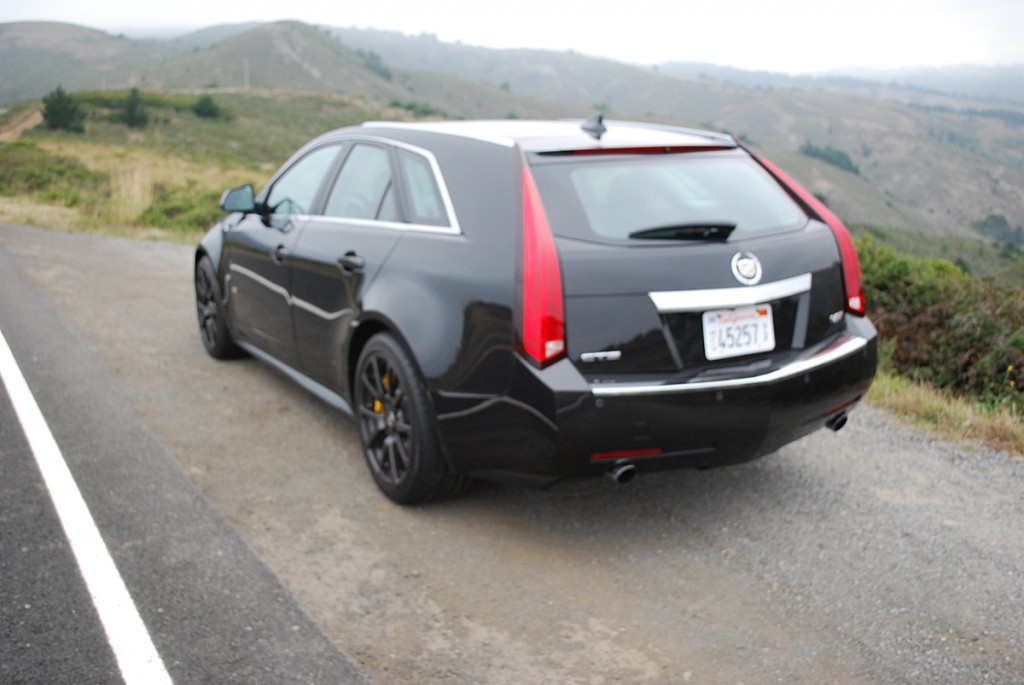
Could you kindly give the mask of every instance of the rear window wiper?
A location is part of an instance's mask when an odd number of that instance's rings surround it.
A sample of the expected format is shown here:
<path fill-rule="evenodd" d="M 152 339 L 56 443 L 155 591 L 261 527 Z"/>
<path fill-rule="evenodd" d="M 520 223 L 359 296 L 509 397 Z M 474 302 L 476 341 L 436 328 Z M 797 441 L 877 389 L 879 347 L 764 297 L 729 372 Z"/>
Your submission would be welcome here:
<path fill-rule="evenodd" d="M 720 241 L 726 241 L 737 225 L 733 223 L 717 223 L 701 222 L 689 224 L 677 224 L 644 229 L 631 232 L 628 237 L 635 239 L 697 240 Z"/>

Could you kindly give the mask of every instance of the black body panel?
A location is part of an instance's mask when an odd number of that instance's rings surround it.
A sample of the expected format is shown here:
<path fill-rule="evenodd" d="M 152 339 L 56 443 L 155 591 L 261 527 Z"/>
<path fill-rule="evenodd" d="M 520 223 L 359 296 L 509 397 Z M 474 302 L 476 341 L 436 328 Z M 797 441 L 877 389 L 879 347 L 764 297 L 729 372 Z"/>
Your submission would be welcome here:
<path fill-rule="evenodd" d="M 874 327 L 865 319 L 852 321 L 853 336 L 870 340 L 862 348 L 834 363 L 769 384 L 689 391 L 683 386 L 678 391 L 616 396 L 596 396 L 594 389 L 567 360 L 541 371 L 524 364 L 519 366 L 513 392 L 500 399 L 442 397 L 438 404 L 451 410 L 440 414 L 442 430 L 459 434 L 462 438 L 452 445 L 452 461 L 467 472 L 507 478 L 516 473 L 523 482 L 549 482 L 565 476 L 597 475 L 618 463 L 635 463 L 640 471 L 682 467 L 707 468 L 745 462 L 772 453 L 784 445 L 825 426 L 830 418 L 852 409 L 870 386 L 877 361 Z M 816 350 L 811 348 L 803 356 L 812 356 Z M 828 339 L 816 347 L 828 348 Z M 851 335 L 848 330 L 832 339 Z"/>
<path fill-rule="evenodd" d="M 677 467 L 706 468 L 754 459 L 825 425 L 827 420 L 855 406 L 870 385 L 876 366 L 876 334 L 869 320 L 846 312 L 843 257 L 830 227 L 796 207 L 801 222 L 759 232 L 742 225 L 725 240 L 591 240 L 553 230 L 564 303 L 565 357 L 542 369 L 524 357 L 519 347 L 517 323 L 522 316 L 524 167 L 553 164 L 542 137 L 482 135 L 491 122 L 470 122 L 460 125 L 377 125 L 338 130 L 300 149 L 257 197 L 253 212 L 230 214 L 205 236 L 196 254 L 210 256 L 220 281 L 229 328 L 235 339 L 341 407 L 353 407 L 353 373 L 362 349 L 373 335 L 386 331 L 406 349 L 425 385 L 443 458 L 454 473 L 542 484 L 564 477 L 598 474 L 619 463 L 635 463 L 640 471 Z M 377 218 L 332 217 L 324 214 L 350 150 L 362 144 L 387 150 L 394 172 Z M 775 346 L 765 351 L 709 361 L 703 336 L 705 311 L 740 309 L 742 303 L 771 307 Z M 338 155 L 305 199 L 301 214 L 270 213 L 267 203 L 277 184 L 325 144 Z M 673 150 L 698 145 L 701 160 L 748 158 L 726 138 L 668 131 Z M 400 155 L 410 152 L 435 166 L 439 193 L 427 194 L 401 168 Z M 412 220 L 416 203 L 443 198 L 446 218 L 425 226 Z M 760 272 L 751 286 L 737 280 L 736 259 L 754 255 Z M 558 123 L 557 145 L 575 144 L 591 153 L 602 144 L 577 140 Z M 553 224 L 572 218 L 544 197 Z M 657 139 L 661 129 L 637 126 L 639 140 Z"/>

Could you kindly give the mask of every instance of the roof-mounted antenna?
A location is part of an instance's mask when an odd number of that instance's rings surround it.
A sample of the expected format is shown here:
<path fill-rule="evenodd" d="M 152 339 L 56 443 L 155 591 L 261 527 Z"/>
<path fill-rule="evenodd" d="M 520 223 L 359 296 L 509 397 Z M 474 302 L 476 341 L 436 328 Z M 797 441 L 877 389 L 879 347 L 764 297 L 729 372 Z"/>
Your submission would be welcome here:
<path fill-rule="evenodd" d="M 584 131 L 596 140 L 600 140 L 603 135 L 607 130 L 603 123 L 603 114 L 599 113 L 588 119 L 582 124 L 581 128 Z"/>

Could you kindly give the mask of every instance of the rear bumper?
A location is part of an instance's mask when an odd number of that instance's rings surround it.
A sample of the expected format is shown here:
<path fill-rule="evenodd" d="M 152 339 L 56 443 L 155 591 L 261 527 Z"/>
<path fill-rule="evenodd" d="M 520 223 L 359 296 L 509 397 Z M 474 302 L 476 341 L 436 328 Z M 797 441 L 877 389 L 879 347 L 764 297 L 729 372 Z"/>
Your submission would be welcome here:
<path fill-rule="evenodd" d="M 779 367 L 757 375 L 660 383 L 588 383 L 567 360 L 540 371 L 523 363 L 509 394 L 498 397 L 455 398 L 441 394 L 437 398 L 442 439 L 454 469 L 479 476 L 543 483 L 566 477 L 601 474 L 617 464 L 632 463 L 640 472 L 672 468 L 705 468 L 745 462 L 773 452 L 786 444 L 825 426 L 827 422 L 855 407 L 872 382 L 877 364 L 877 334 L 869 320 L 849 317 L 844 333 L 806 351 Z"/>
<path fill-rule="evenodd" d="M 822 368 L 852 356 L 866 348 L 869 344 L 868 339 L 852 334 L 846 333 L 822 348 L 814 350 L 809 356 L 802 357 L 783 366 L 763 374 L 746 377 L 711 380 L 694 380 L 683 383 L 645 384 L 618 383 L 592 385 L 592 392 L 597 397 L 629 397 L 699 393 L 712 391 L 737 390 L 777 384 L 787 380 L 815 372 Z"/>

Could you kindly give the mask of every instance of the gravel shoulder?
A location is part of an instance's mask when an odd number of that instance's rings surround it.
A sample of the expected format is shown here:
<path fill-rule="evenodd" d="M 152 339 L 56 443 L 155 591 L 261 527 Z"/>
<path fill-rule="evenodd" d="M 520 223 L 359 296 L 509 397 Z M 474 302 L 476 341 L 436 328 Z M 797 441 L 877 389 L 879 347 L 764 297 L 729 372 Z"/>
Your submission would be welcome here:
<path fill-rule="evenodd" d="M 457 500 L 419 508 L 397 508 L 377 492 L 363 463 L 355 427 L 348 419 L 252 359 L 219 364 L 206 356 L 198 339 L 191 290 L 191 249 L 181 246 L 56 233 L 20 226 L 1 226 L 2 248 L 100 361 L 137 414 L 189 477 L 290 591 L 327 636 L 376 682 L 383 683 L 815 683 L 1020 683 L 1024 671 L 1024 463 L 997 453 L 931 440 L 869 408 L 858 408 L 842 433 L 819 432 L 759 462 L 727 469 L 642 476 L 623 488 L 602 480 L 566 482 L 542 491 L 481 484 Z"/>

